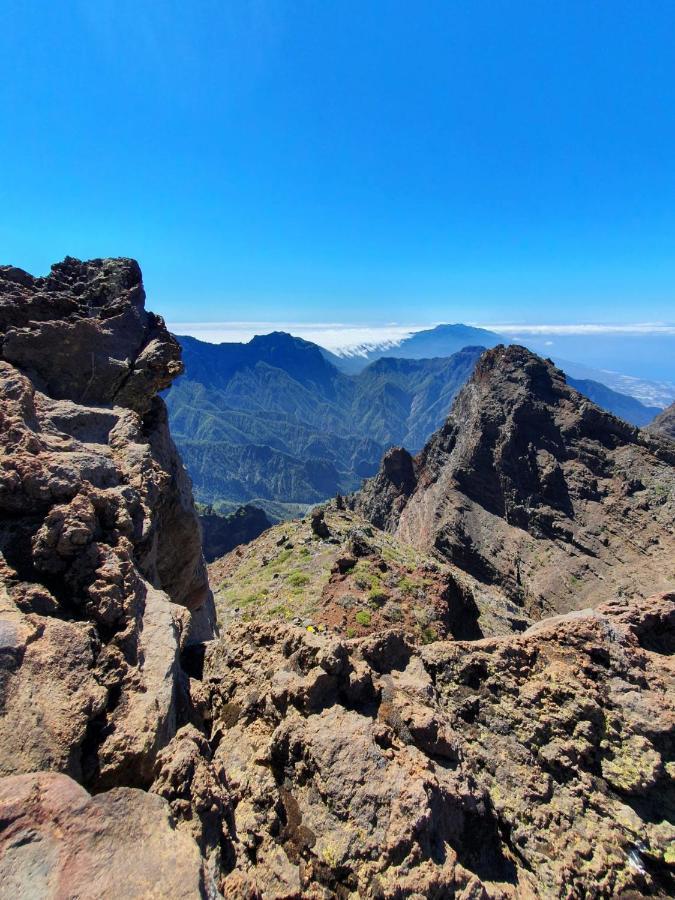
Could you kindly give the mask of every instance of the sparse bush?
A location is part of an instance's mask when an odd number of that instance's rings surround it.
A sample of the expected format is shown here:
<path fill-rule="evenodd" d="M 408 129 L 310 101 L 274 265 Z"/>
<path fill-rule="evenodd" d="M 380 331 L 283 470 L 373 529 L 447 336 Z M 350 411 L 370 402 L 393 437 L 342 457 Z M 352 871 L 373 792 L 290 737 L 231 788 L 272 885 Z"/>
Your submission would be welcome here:
<path fill-rule="evenodd" d="M 438 634 L 435 628 L 431 626 L 427 626 L 421 629 L 421 640 L 423 644 L 427 644 L 437 640 L 438 638 Z"/>
<path fill-rule="evenodd" d="M 433 621 L 434 615 L 433 611 L 427 608 L 416 607 L 413 611 L 414 616 L 418 624 L 423 628 L 427 626 Z"/>
<path fill-rule="evenodd" d="M 383 615 L 388 621 L 395 622 L 399 622 L 403 620 L 404 616 L 400 606 L 396 603 L 388 603 L 383 611 Z"/>
<path fill-rule="evenodd" d="M 310 576 L 306 573 L 297 570 L 288 574 L 287 580 L 290 585 L 295 588 L 300 588 L 307 584 L 310 580 Z"/>
<path fill-rule="evenodd" d="M 414 580 L 408 576 L 402 576 L 398 582 L 398 586 L 401 591 L 405 594 L 412 594 L 416 592 L 419 588 L 419 584 Z"/>
<path fill-rule="evenodd" d="M 374 588 L 369 592 L 368 599 L 369 605 L 374 608 L 380 608 L 389 599 L 388 594 L 383 590 L 379 588 Z"/>

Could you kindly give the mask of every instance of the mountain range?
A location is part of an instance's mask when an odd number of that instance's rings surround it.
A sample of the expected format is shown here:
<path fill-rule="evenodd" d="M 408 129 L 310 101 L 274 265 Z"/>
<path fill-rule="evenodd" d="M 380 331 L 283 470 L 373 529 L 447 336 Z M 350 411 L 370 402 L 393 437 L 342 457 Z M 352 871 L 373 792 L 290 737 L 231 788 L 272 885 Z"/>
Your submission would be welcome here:
<path fill-rule="evenodd" d="M 415 334 L 383 357 L 370 350 L 371 358 L 340 358 L 317 345 L 282 332 L 255 337 L 248 343 L 209 344 L 190 337 L 179 337 L 186 371 L 166 395 L 172 430 L 192 478 L 197 499 L 229 513 L 242 503 L 254 503 L 274 518 L 296 515 L 307 505 L 357 488 L 363 478 L 375 474 L 384 450 L 398 444 L 415 453 L 444 420 L 458 389 L 465 383 L 485 346 L 499 344 L 499 335 L 465 325 L 450 325 Z M 592 379 L 568 379 L 570 384 L 600 405 L 633 424 L 645 426 L 659 411 Z M 465 343 L 481 339 L 480 347 Z"/>
<path fill-rule="evenodd" d="M 550 356 L 558 367 L 577 379 L 595 381 L 620 393 L 631 396 L 650 408 L 664 408 L 675 400 L 675 382 L 667 380 L 655 380 L 650 377 L 622 374 L 622 368 L 634 366 L 644 369 L 644 362 L 636 358 L 637 349 L 642 347 L 642 357 L 653 355 L 658 361 L 657 369 L 671 377 L 672 373 L 668 361 L 672 356 L 673 338 L 668 336 L 660 340 L 647 335 L 641 340 L 614 339 L 597 335 L 593 338 L 583 335 L 574 340 L 574 335 L 557 335 L 555 341 L 547 341 L 543 335 L 528 332 L 515 338 L 488 329 L 460 324 L 442 324 L 432 328 L 418 331 L 398 340 L 391 339 L 324 351 L 327 358 L 341 370 L 352 373 L 358 372 L 371 362 L 382 357 L 419 358 L 450 355 L 462 347 L 470 344 L 490 348 L 499 344 L 518 343 L 543 356 Z M 611 362 L 615 368 L 607 368 L 605 362 Z M 625 357 L 621 357 L 621 348 L 625 348 Z"/>
<path fill-rule="evenodd" d="M 173 433 L 193 479 L 197 498 L 205 503 L 240 502 L 306 504 L 355 489 L 363 478 L 375 473 L 384 450 L 397 442 L 418 450 L 431 432 L 441 423 L 457 390 L 464 384 L 481 352 L 481 348 L 466 348 L 448 358 L 430 360 L 380 359 L 355 376 L 346 375 L 328 361 L 319 346 L 284 333 L 273 333 L 242 344 L 207 344 L 188 337 L 180 338 L 186 371 L 166 395 Z"/>
<path fill-rule="evenodd" d="M 278 524 L 206 569 L 189 477 L 173 442 L 162 393 L 184 371 L 178 343 L 146 305 L 140 269 L 132 259 L 64 259 L 44 278 L 7 265 L 0 267 L 0 893 L 10 898 L 292 898 L 390 900 L 451 897 L 496 900 L 670 896 L 675 894 L 673 753 L 675 616 L 675 444 L 668 436 L 670 413 L 644 431 L 614 417 L 569 386 L 562 371 L 520 346 L 499 346 L 482 353 L 440 427 L 414 456 L 400 446 L 387 450 L 378 473 L 356 494 L 336 497 L 300 518 Z M 300 369 L 286 337 L 262 342 L 268 362 L 234 366 L 220 384 L 271 388 L 286 368 L 298 403 L 315 391 L 329 423 L 344 383 L 318 351 Z M 261 411 L 275 398 L 258 394 Z"/>
<path fill-rule="evenodd" d="M 334 499 L 302 519 L 280 524 L 208 568 L 219 618 L 229 644 L 208 657 L 209 684 L 237 715 L 236 723 L 221 732 L 218 753 L 236 761 L 244 827 L 268 790 L 293 814 L 300 846 L 298 872 L 283 870 L 308 896 L 318 883 L 339 898 L 338 884 L 359 885 L 358 895 L 370 898 L 473 896 L 495 898 L 673 896 L 675 868 L 671 854 L 675 800 L 671 778 L 675 631 L 675 445 L 661 432 L 644 432 L 604 411 L 573 388 L 552 363 L 516 345 L 486 350 L 443 424 L 416 456 L 394 447 L 385 455 L 380 472 L 352 497 Z M 274 851 L 278 826 L 257 818 L 248 835 L 257 837 L 256 875 L 268 886 L 281 876 Z M 259 759 L 271 743 L 275 779 L 265 779 Z M 315 854 L 330 860 L 329 871 L 304 865 Z M 459 890 L 468 869 L 471 889 Z"/>

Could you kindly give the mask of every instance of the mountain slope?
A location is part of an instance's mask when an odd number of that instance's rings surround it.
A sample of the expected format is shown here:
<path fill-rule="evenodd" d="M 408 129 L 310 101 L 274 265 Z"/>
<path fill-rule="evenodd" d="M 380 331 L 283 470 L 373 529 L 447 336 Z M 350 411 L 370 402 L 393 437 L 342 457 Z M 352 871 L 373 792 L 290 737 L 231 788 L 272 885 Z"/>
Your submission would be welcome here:
<path fill-rule="evenodd" d="M 516 345 L 488 350 L 455 401 L 447 421 L 415 459 L 401 450 L 389 452 L 377 477 L 369 482 L 355 504 L 376 525 L 385 527 L 415 547 L 434 549 L 481 581 L 499 585 L 533 617 L 593 605 L 619 592 L 638 597 L 674 586 L 675 455 L 672 448 L 599 409 L 567 385 L 562 371 Z"/>
<path fill-rule="evenodd" d="M 351 376 L 339 371 L 317 345 L 281 332 L 253 338 L 248 344 L 208 344 L 189 337 L 180 338 L 186 370 L 166 396 L 172 430 L 193 479 L 197 498 L 202 502 L 222 504 L 255 503 L 275 515 L 271 504 L 284 503 L 295 514 L 298 505 L 318 502 L 338 492 L 350 492 L 377 470 L 383 452 L 392 445 L 402 445 L 415 453 L 443 422 L 455 395 L 471 373 L 482 348 L 466 346 L 454 354 L 421 359 L 382 357 Z M 634 424 L 644 425 L 653 418 L 655 410 L 590 380 L 573 383 L 606 407 Z M 400 352 L 447 351 L 482 331 L 461 326 L 444 326 L 411 337 Z"/>
<path fill-rule="evenodd" d="M 197 498 L 202 501 L 313 503 L 339 492 L 348 492 L 377 470 L 384 449 L 401 442 L 416 451 L 445 417 L 455 393 L 468 378 L 482 348 L 467 348 L 447 359 L 419 360 L 380 360 L 357 376 L 346 376 L 326 360 L 317 345 L 278 332 L 242 344 L 206 344 L 191 338 L 181 338 L 186 374 L 178 379 L 166 397 L 173 432 L 193 479 Z"/>
<path fill-rule="evenodd" d="M 567 375 L 566 379 L 568 384 L 580 393 L 592 400 L 597 405 L 628 422 L 639 427 L 643 427 L 650 423 L 660 410 L 660 407 L 647 406 L 635 398 L 627 394 L 618 392 L 595 380 L 574 378 Z"/>
<path fill-rule="evenodd" d="M 468 346 L 480 346 L 488 348 L 504 342 L 504 337 L 488 330 L 458 323 L 456 324 L 442 324 L 433 328 L 416 332 L 399 342 L 386 341 L 379 345 L 371 345 L 367 344 L 333 353 L 324 350 L 325 357 L 343 371 L 353 374 L 360 372 L 370 363 L 381 358 L 414 359 L 428 359 L 436 357 L 448 357 Z"/>
<path fill-rule="evenodd" d="M 202 533 L 202 543 L 204 556 L 207 563 L 223 556 L 238 546 L 246 544 L 253 540 L 272 526 L 264 511 L 260 509 L 246 504 L 227 516 L 217 515 L 208 507 L 202 509 L 199 516 Z"/>
<path fill-rule="evenodd" d="M 658 414 L 649 425 L 649 431 L 658 435 L 662 435 L 675 441 L 675 402 L 669 406 L 669 407 Z"/>

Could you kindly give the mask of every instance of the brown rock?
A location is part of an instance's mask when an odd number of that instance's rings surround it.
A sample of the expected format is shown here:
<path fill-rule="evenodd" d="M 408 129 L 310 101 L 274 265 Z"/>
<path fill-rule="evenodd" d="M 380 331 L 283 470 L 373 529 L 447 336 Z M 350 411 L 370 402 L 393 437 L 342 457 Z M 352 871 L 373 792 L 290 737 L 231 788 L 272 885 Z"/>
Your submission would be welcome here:
<path fill-rule="evenodd" d="M 356 506 L 371 520 L 417 548 L 432 549 L 483 583 L 500 588 L 532 618 L 598 604 L 619 594 L 642 597 L 674 586 L 672 560 L 675 556 L 675 454 L 668 443 L 657 440 L 605 412 L 567 386 L 563 372 L 519 346 L 499 347 L 486 352 L 457 398 L 445 425 L 434 435 L 414 461 L 401 450 L 391 451 L 378 474 L 356 498 Z"/>
<path fill-rule="evenodd" d="M 173 827 L 168 806 L 161 798 L 135 789 L 118 788 L 93 797 L 67 776 L 51 773 L 35 773 L 0 779 L 0 893 L 7 898 L 43 898 L 51 900 L 97 900 L 115 897 L 142 900 L 149 898 L 194 898 L 208 896 L 199 849 L 191 836 Z"/>
<path fill-rule="evenodd" d="M 190 635 L 213 636 L 213 613 L 190 483 L 169 434 L 164 403 L 156 394 L 179 372 L 178 346 L 159 318 L 144 310 L 144 294 L 138 266 L 131 260 L 99 260 L 86 263 L 68 259 L 40 280 L 14 269 L 0 268 L 0 633 L 6 649 L 0 658 L 3 694 L 0 721 L 0 772 L 8 774 L 42 770 L 58 770 L 99 789 L 116 785 L 148 785 L 152 780 L 156 754 L 175 734 L 182 681 L 178 659 L 179 642 Z"/>
<path fill-rule="evenodd" d="M 539 623 L 523 635 L 464 642 L 438 642 L 416 648 L 394 632 L 347 643 L 285 626 L 256 624 L 232 627 L 227 642 L 214 642 L 207 651 L 202 688 L 216 748 L 211 763 L 227 771 L 235 821 L 234 866 L 221 885 L 225 894 L 252 883 L 263 897 L 339 897 L 353 894 L 364 898 L 632 896 L 672 892 L 673 795 L 668 747 L 675 721 L 672 657 L 675 615 L 675 594 L 633 603 L 624 600 Z"/>
<path fill-rule="evenodd" d="M 665 437 L 671 440 L 675 441 L 675 402 L 654 418 L 647 428 L 648 431 L 661 437 Z"/>

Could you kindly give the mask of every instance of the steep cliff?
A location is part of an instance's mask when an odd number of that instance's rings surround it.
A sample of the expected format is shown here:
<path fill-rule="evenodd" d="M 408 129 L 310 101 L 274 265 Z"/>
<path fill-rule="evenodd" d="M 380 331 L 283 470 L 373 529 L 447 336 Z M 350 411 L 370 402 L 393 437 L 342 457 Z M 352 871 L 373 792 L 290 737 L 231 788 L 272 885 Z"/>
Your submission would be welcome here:
<path fill-rule="evenodd" d="M 595 605 L 618 595 L 643 597 L 673 587 L 675 547 L 675 454 L 670 443 L 635 428 L 599 408 L 567 385 L 563 372 L 518 345 L 487 350 L 457 398 L 446 422 L 415 459 L 402 450 L 389 451 L 379 472 L 356 498 L 356 507 L 372 521 L 416 547 L 431 549 L 485 583 L 497 585 L 534 617 Z"/>
<path fill-rule="evenodd" d="M 180 641 L 213 635 L 214 619 L 190 483 L 169 435 L 165 405 L 157 395 L 181 370 L 178 346 L 160 318 L 145 310 L 141 273 L 136 263 L 125 259 L 81 261 L 67 258 L 42 279 L 10 267 L 0 267 L 0 596 L 3 645 L 1 674 L 3 699 L 0 720 L 0 774 L 6 775 L 45 770 L 67 774 L 96 790 L 113 785 L 147 785 L 151 781 L 155 755 L 175 732 L 181 690 Z"/>

